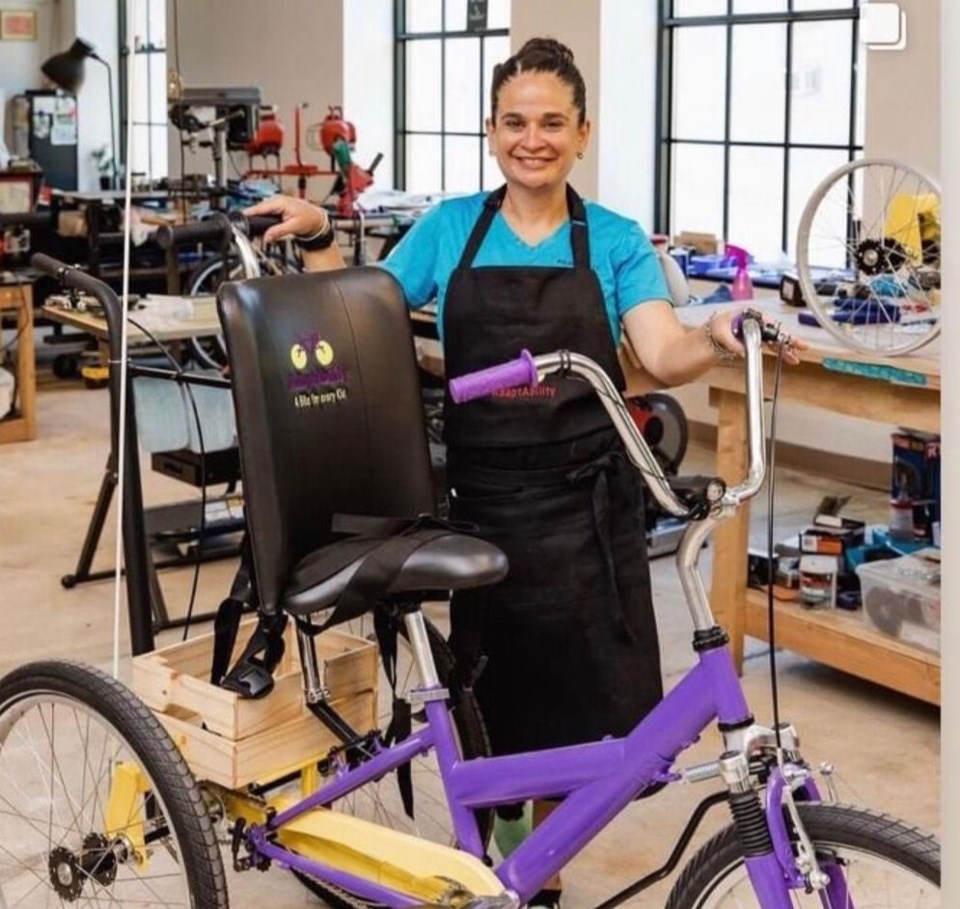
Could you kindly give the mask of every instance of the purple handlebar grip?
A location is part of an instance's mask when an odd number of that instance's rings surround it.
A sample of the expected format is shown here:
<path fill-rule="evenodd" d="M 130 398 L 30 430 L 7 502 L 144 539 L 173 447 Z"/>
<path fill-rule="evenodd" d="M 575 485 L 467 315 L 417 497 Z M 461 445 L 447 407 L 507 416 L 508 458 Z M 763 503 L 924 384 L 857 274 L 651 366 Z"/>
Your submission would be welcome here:
<path fill-rule="evenodd" d="M 497 391 L 520 386 L 536 386 L 538 382 L 538 374 L 534 359 L 528 350 L 524 349 L 517 359 L 455 378 L 448 383 L 451 399 L 458 404 L 489 395 Z"/>

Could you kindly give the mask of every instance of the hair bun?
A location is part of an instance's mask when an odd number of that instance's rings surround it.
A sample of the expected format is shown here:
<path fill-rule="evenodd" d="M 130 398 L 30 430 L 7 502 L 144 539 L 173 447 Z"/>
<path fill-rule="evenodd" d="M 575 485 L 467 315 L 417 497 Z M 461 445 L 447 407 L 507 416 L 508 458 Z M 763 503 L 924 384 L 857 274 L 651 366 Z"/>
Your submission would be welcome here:
<path fill-rule="evenodd" d="M 522 58 L 529 54 L 533 54 L 554 57 L 563 63 L 574 64 L 574 55 L 572 49 L 555 39 L 542 37 L 534 37 L 525 42 L 515 56 Z"/>

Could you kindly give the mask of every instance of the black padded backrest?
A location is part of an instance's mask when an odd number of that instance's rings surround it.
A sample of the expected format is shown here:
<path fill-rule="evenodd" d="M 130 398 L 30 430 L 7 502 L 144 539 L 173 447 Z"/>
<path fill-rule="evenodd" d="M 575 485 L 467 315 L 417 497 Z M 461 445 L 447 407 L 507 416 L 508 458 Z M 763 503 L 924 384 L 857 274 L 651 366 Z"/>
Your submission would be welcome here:
<path fill-rule="evenodd" d="M 412 330 L 401 289 L 389 273 L 373 266 L 307 274 L 293 274 L 225 284 L 218 293 L 218 307 L 228 350 L 237 423 L 246 511 L 262 607 L 274 612 L 293 566 L 305 555 L 331 541 L 331 517 L 337 513 L 411 518 L 434 510 L 432 479 Z"/>

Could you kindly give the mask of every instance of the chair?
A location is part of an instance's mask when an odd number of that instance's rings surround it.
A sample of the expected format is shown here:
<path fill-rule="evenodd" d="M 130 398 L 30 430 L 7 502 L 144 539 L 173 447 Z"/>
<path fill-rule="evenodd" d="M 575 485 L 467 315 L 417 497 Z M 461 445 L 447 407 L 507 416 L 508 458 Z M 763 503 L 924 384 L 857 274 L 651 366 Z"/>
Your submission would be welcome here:
<path fill-rule="evenodd" d="M 435 500 L 415 351 L 408 313 L 398 283 L 382 269 L 367 267 L 317 273 L 284 275 L 223 285 L 217 298 L 230 363 L 250 546 L 261 615 L 309 617 L 323 628 L 347 620 L 385 601 L 416 603 L 432 594 L 497 582 L 507 573 L 506 557 L 494 546 L 432 518 Z"/>

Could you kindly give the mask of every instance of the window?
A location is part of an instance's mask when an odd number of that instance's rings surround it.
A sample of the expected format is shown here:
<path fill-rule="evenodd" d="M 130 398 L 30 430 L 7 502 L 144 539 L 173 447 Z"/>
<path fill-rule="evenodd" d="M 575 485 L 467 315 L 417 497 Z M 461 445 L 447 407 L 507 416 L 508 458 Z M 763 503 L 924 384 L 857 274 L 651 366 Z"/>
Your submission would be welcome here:
<path fill-rule="evenodd" d="M 794 258 L 797 229 L 803 208 L 818 183 L 835 168 L 861 155 L 862 149 L 864 79 L 858 54 L 858 0 L 660 0 L 659 104 L 657 170 L 657 228 L 672 234 L 680 230 L 711 232 L 751 251 L 757 258 L 773 259 L 782 251 Z"/>
<path fill-rule="evenodd" d="M 467 25 L 468 0 L 397 0 L 395 9 L 396 57 L 396 140 L 395 149 L 397 186 L 412 192 L 470 192 L 496 187 L 502 180 L 495 161 L 487 154 L 484 122 L 489 113 L 489 91 L 493 66 L 510 56 L 509 35 L 510 0 L 488 0 L 486 24 L 481 28 Z"/>
<path fill-rule="evenodd" d="M 121 45 L 124 49 L 120 71 L 121 113 L 120 129 L 122 157 L 130 174 L 138 179 L 156 180 L 168 176 L 167 62 L 166 49 L 166 0 L 142 0 L 132 5 L 133 19 L 128 21 L 125 16 L 127 5 L 121 3 Z M 126 147 L 126 112 L 128 105 L 132 105 L 132 155 Z M 134 54 L 132 83 L 128 84 L 126 53 Z"/>

